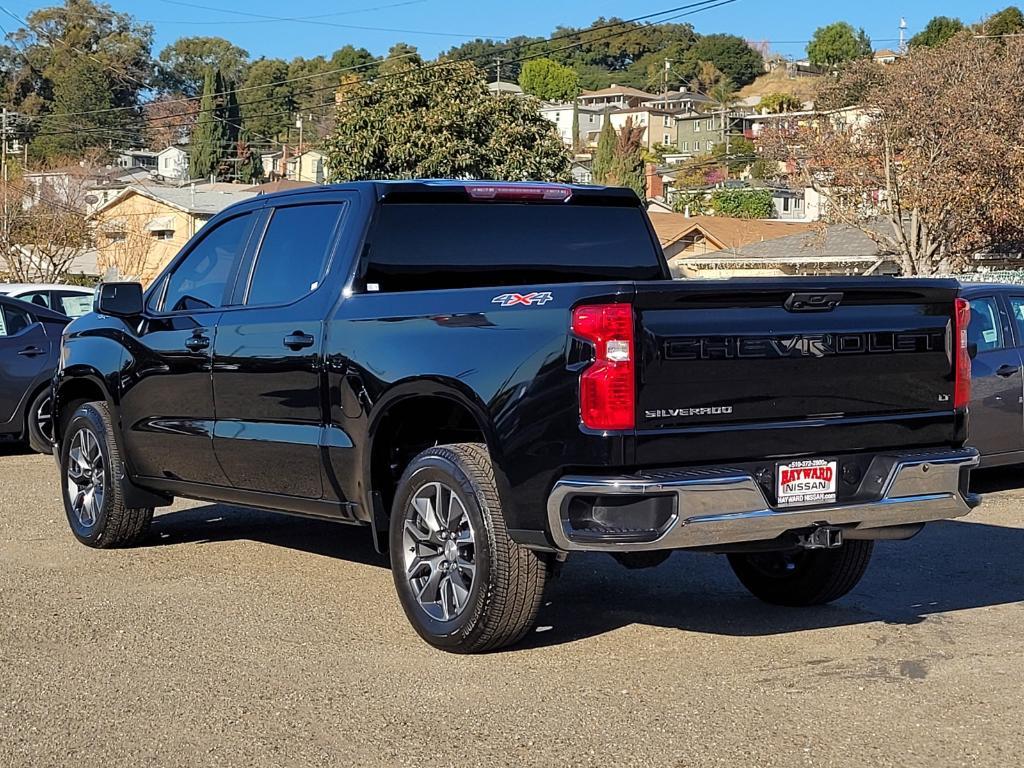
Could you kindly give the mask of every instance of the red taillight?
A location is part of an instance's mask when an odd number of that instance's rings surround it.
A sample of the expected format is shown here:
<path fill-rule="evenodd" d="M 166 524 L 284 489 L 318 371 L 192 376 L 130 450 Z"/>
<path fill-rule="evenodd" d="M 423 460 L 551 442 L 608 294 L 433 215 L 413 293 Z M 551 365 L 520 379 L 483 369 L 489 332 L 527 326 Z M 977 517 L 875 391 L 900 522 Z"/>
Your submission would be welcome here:
<path fill-rule="evenodd" d="M 598 430 L 632 430 L 635 426 L 635 382 L 633 310 L 630 304 L 582 305 L 572 312 L 572 332 L 595 345 L 595 361 L 580 375 L 580 411 L 584 426 Z"/>
<path fill-rule="evenodd" d="M 953 351 L 955 380 L 954 391 L 954 408 L 964 408 L 968 406 L 970 399 L 971 377 L 971 360 L 968 348 L 968 326 L 970 318 L 970 303 L 965 299 L 958 297 L 955 301 L 954 343 Z"/>

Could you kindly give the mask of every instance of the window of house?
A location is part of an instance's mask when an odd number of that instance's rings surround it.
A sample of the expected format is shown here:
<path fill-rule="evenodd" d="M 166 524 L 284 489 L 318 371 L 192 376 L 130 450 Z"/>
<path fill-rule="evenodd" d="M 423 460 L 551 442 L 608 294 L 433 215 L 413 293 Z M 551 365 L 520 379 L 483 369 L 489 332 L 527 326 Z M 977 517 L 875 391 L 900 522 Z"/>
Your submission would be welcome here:
<path fill-rule="evenodd" d="M 692 123 L 693 127 L 693 131 L 694 133 L 699 132 L 701 131 L 700 120 L 696 120 Z"/>
<path fill-rule="evenodd" d="M 791 207 L 791 200 L 787 197 L 782 197 L 782 212 L 789 212 Z"/>
<path fill-rule="evenodd" d="M 329 253 L 341 216 L 344 205 L 337 203 L 282 207 L 275 210 L 262 241 L 251 276 L 246 304 L 253 305 L 290 303 L 316 290 L 327 269 Z"/>
<path fill-rule="evenodd" d="M 663 136 L 663 144 L 666 145 L 670 144 L 671 140 L 671 137 L 669 133 L 664 133 Z"/>
<path fill-rule="evenodd" d="M 690 149 L 690 145 L 689 141 L 684 141 L 682 145 L 682 148 L 684 152 L 688 152 Z"/>
<path fill-rule="evenodd" d="M 669 115 L 665 115 L 663 119 L 663 123 L 664 127 L 671 127 L 671 116 Z"/>
<path fill-rule="evenodd" d="M 215 308 L 222 305 L 232 267 L 246 247 L 252 222 L 252 214 L 244 214 L 227 220 L 212 228 L 176 268 L 168 279 L 163 306 L 164 310 L 170 312 Z"/>
<path fill-rule="evenodd" d="M 713 149 L 713 141 L 711 140 L 707 140 L 706 145 L 706 150 L 708 151 L 712 151 Z"/>
<path fill-rule="evenodd" d="M 707 121 L 707 130 L 711 131 L 712 130 L 714 129 L 714 118 L 709 118 Z"/>
<path fill-rule="evenodd" d="M 160 230 L 155 230 L 151 233 L 153 238 L 159 240 L 174 240 L 174 230 L 166 229 L 162 229 Z"/>

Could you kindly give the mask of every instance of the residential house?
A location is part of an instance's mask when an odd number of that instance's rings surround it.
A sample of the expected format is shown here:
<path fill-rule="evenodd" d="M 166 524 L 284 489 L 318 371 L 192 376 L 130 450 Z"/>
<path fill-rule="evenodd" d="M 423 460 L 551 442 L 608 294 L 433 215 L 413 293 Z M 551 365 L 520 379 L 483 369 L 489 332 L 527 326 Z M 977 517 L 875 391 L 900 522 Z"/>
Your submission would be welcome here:
<path fill-rule="evenodd" d="M 513 83 L 501 81 L 488 83 L 487 88 L 493 94 L 505 94 L 517 96 L 524 96 L 524 90 L 518 85 Z"/>
<path fill-rule="evenodd" d="M 679 153 L 684 159 L 710 153 L 716 144 L 724 142 L 725 138 L 725 120 L 722 113 L 683 113 L 675 116 L 676 138 L 675 144 Z"/>
<path fill-rule="evenodd" d="M 640 105 L 663 111 L 680 112 L 693 112 L 713 106 L 713 101 L 705 95 L 682 89 L 675 91 L 670 91 L 649 101 L 644 102 Z"/>
<path fill-rule="evenodd" d="M 574 160 L 571 165 L 571 175 L 573 184 L 588 185 L 593 183 L 593 179 L 592 166 L 589 160 L 585 162 L 578 160 Z"/>
<path fill-rule="evenodd" d="M 702 265 L 701 258 L 724 251 L 731 252 L 751 244 L 808 233 L 811 229 L 810 225 L 769 220 L 751 220 L 714 216 L 688 216 L 678 213 L 651 212 L 650 218 L 674 276 L 681 277 L 710 277 L 697 265 Z"/>
<path fill-rule="evenodd" d="M 254 186 L 248 187 L 249 190 L 259 195 L 304 188 L 315 186 L 312 182 L 300 181 L 294 181 L 286 179 L 275 179 L 277 180 L 262 183 Z"/>
<path fill-rule="evenodd" d="M 284 173 L 283 162 L 284 154 L 282 150 L 262 152 L 260 156 L 264 179 L 273 180 L 284 177 Z"/>
<path fill-rule="evenodd" d="M 152 177 L 148 170 L 141 168 L 95 168 L 84 165 L 71 165 L 60 168 L 27 172 L 22 175 L 20 182 L 25 194 L 22 204 L 28 208 L 46 199 L 66 207 L 72 207 L 85 213 L 91 212 L 111 199 L 132 183 L 149 181 Z"/>
<path fill-rule="evenodd" d="M 899 52 L 888 49 L 882 49 L 873 53 L 873 59 L 876 64 L 887 65 L 893 64 L 904 55 Z"/>
<path fill-rule="evenodd" d="M 158 153 L 149 150 L 139 149 L 128 149 L 119 151 L 115 159 L 115 163 L 116 167 L 127 169 L 134 168 L 144 168 L 156 171 L 158 163 Z"/>
<path fill-rule="evenodd" d="M 626 108 L 608 112 L 606 117 L 618 132 L 630 118 L 634 126 L 642 126 L 644 130 L 642 141 L 645 149 L 650 150 L 658 145 L 669 146 L 675 146 L 677 138 L 677 126 L 676 113 L 663 110 L 658 110 L 646 107 Z"/>
<path fill-rule="evenodd" d="M 883 252 L 874 240 L 859 229 L 852 226 L 839 224 L 826 227 L 822 230 L 808 225 L 778 222 L 779 227 L 807 227 L 806 231 L 783 237 L 776 237 L 702 255 L 695 255 L 685 260 L 685 273 L 691 276 L 706 278 L 722 278 L 744 276 L 764 276 L 899 275 L 898 260 L 891 254 Z"/>
<path fill-rule="evenodd" d="M 286 178 L 293 181 L 304 181 L 319 184 L 327 182 L 328 174 L 326 164 L 327 160 L 326 155 L 316 149 L 310 149 L 301 154 L 288 158 L 286 162 Z"/>
<path fill-rule="evenodd" d="M 181 187 L 147 185 L 132 185 L 92 213 L 90 218 L 95 227 L 99 270 L 105 272 L 114 267 L 123 277 L 139 278 L 147 285 L 205 222 L 227 206 L 257 195 L 252 189 L 240 185 L 221 183 L 204 183 Z"/>
<path fill-rule="evenodd" d="M 604 122 L 604 118 L 608 108 L 604 107 L 583 106 L 569 102 L 557 103 L 547 102 L 542 104 L 539 111 L 540 115 L 554 124 L 564 144 L 568 147 L 575 147 L 596 146 L 597 141 Z M 578 135 L 573 138 L 574 112 L 577 116 L 578 122 Z"/>
<path fill-rule="evenodd" d="M 578 99 L 578 103 L 584 106 L 601 106 L 621 108 L 632 107 L 637 107 L 645 102 L 656 100 L 659 96 L 635 88 L 613 84 L 607 88 L 591 91 L 584 91 Z"/>
<path fill-rule="evenodd" d="M 166 179 L 176 181 L 185 181 L 190 178 L 189 169 L 189 153 L 186 147 L 179 145 L 173 145 L 166 148 L 157 154 L 157 174 Z"/>

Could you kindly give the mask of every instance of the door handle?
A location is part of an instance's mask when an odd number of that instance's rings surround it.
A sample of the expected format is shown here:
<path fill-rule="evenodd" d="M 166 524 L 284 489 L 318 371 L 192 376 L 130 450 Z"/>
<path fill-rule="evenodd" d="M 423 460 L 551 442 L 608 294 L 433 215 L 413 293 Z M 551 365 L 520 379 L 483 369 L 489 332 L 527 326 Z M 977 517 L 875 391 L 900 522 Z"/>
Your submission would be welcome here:
<path fill-rule="evenodd" d="M 1019 366 L 1016 366 L 1005 364 L 997 368 L 996 375 L 1005 378 L 1012 376 L 1018 373 L 1020 369 Z"/>
<path fill-rule="evenodd" d="M 185 347 L 191 351 L 198 351 L 206 349 L 210 346 L 210 339 L 204 335 L 198 334 L 188 338 L 185 342 Z"/>
<path fill-rule="evenodd" d="M 283 342 L 286 347 L 296 351 L 301 349 L 310 347 L 314 344 L 315 340 L 314 336 L 304 333 L 300 331 L 296 331 L 284 338 Z"/>
<path fill-rule="evenodd" d="M 23 356 L 29 357 L 33 357 L 44 354 L 44 350 L 38 347 L 32 346 L 24 349 L 18 352 L 17 354 Z"/>

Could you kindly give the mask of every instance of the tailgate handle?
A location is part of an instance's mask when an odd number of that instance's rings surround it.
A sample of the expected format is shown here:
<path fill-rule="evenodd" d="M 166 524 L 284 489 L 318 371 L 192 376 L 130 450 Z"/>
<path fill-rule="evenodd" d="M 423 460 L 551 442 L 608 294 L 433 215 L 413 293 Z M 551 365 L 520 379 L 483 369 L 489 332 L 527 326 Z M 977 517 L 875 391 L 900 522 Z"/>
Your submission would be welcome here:
<path fill-rule="evenodd" d="M 792 312 L 820 312 L 831 311 L 837 307 L 845 294 L 839 292 L 831 293 L 792 293 L 783 305 L 786 310 Z"/>

